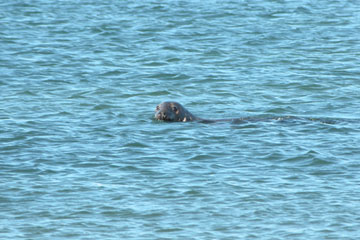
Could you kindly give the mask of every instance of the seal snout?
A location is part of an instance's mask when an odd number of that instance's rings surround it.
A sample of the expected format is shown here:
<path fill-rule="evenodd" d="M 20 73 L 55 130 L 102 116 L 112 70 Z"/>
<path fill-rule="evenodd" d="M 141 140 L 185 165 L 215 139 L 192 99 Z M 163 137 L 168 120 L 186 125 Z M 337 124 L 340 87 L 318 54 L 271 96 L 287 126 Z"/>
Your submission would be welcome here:
<path fill-rule="evenodd" d="M 161 104 L 157 106 L 155 110 L 155 118 L 158 120 L 163 120 L 163 121 L 168 119 L 168 114 L 166 114 L 166 107 L 164 110 L 164 108 Z"/>
<path fill-rule="evenodd" d="M 155 118 L 159 120 L 166 120 L 168 118 L 166 114 L 167 113 L 165 113 L 161 111 L 157 111 L 155 114 Z"/>

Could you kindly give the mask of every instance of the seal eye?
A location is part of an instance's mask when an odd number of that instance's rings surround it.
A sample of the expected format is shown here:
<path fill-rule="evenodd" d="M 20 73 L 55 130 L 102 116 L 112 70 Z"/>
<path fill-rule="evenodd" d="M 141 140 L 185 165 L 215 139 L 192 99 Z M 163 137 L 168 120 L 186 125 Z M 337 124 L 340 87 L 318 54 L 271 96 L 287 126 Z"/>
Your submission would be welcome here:
<path fill-rule="evenodd" d="M 156 111 L 159 111 L 160 107 L 159 109 L 159 106 L 156 106 Z"/>
<path fill-rule="evenodd" d="M 175 112 L 177 112 L 177 108 L 174 106 L 173 105 L 172 110 Z"/>

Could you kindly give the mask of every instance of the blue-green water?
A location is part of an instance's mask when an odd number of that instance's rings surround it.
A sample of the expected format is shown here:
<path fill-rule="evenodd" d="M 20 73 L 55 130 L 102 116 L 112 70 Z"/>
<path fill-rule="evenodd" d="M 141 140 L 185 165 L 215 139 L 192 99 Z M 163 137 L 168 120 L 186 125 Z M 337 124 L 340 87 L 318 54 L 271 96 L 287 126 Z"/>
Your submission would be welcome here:
<path fill-rule="evenodd" d="M 0 239 L 323 239 L 360 239 L 360 3 L 355 0 L 288 1 L 284 0 L 262 1 L 164 1 L 68 0 L 60 1 L 38 0 L 0 1 Z M 326 119 L 331 121 L 255 121 L 242 124 L 166 123 L 153 120 L 155 106 L 163 100 L 177 100 L 199 117 L 212 118 L 292 116 Z"/>

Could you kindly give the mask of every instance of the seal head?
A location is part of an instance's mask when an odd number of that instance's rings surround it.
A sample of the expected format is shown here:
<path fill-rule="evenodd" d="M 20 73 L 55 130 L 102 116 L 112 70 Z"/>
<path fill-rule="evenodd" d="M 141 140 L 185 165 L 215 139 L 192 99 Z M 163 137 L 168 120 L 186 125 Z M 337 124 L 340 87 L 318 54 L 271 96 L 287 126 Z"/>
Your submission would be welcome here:
<path fill-rule="evenodd" d="M 198 119 L 187 110 L 179 103 L 175 102 L 163 102 L 158 105 L 157 106 L 155 110 L 155 119 L 164 121 L 175 122 L 182 122 L 198 120 Z"/>

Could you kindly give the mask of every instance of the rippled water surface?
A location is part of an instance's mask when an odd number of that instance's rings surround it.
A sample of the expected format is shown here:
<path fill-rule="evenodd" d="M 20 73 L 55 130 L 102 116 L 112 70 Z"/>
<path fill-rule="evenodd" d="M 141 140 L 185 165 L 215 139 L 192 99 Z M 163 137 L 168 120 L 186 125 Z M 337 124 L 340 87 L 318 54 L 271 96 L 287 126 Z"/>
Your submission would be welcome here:
<path fill-rule="evenodd" d="M 355 0 L 292 1 L 288 0 L 244 1 L 164 1 L 68 0 L 60 1 L 38 0 L 0 1 L 0 239 L 360 239 L 360 223 L 360 2 Z M 153 120 L 155 106 L 163 100 L 177 100 L 197 116 L 205 118 L 251 117 L 254 122 L 205 124 L 197 122 L 166 123 Z M 279 118 L 292 115 L 297 118 Z"/>

